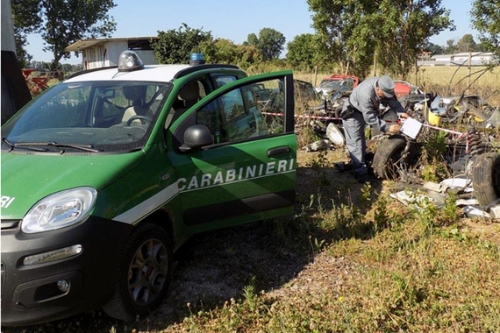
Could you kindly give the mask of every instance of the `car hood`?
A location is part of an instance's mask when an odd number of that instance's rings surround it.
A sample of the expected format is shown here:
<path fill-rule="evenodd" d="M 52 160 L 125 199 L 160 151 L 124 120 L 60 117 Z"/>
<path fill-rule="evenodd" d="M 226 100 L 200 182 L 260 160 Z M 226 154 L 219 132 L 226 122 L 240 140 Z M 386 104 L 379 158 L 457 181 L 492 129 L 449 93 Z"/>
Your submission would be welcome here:
<path fill-rule="evenodd" d="M 99 191 L 131 171 L 139 165 L 144 156 L 142 151 L 124 154 L 104 155 L 65 155 L 19 154 L 2 151 L 1 158 L 1 219 L 21 219 L 35 203 L 48 195 L 64 190 L 78 187 L 87 186 L 94 188 Z"/>

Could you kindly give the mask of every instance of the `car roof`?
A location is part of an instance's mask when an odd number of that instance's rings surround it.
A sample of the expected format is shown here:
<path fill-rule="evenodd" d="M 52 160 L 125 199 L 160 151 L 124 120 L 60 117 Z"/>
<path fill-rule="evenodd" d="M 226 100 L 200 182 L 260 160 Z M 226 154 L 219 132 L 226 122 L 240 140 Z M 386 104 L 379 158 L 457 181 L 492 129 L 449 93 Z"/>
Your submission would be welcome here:
<path fill-rule="evenodd" d="M 175 78 L 177 74 L 183 70 L 193 67 L 191 65 L 181 64 L 170 64 L 168 65 L 146 65 L 143 69 L 126 72 L 119 72 L 117 67 L 95 70 L 91 70 L 87 72 L 76 75 L 67 79 L 65 82 L 99 81 L 145 81 L 168 82 Z"/>

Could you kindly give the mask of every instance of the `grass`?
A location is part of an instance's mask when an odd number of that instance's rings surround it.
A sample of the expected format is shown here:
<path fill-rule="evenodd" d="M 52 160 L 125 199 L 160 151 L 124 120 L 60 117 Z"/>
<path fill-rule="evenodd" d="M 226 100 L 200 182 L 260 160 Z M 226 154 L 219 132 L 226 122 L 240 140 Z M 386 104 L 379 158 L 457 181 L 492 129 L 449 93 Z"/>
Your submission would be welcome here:
<path fill-rule="evenodd" d="M 497 273 L 500 268 L 500 238 L 489 239 L 471 229 L 469 222 L 450 199 L 441 210 L 429 203 L 417 210 L 400 205 L 388 197 L 387 188 L 381 188 L 376 198 L 372 197 L 374 189 L 365 184 L 354 197 L 343 197 L 328 207 L 325 201 L 313 195 L 304 204 L 292 223 L 301 231 L 292 246 L 283 238 L 280 246 L 304 249 L 309 242 L 311 255 L 322 265 L 304 270 L 305 279 L 299 276 L 281 286 L 286 296 L 277 296 L 273 291 L 257 292 L 254 278 L 243 288 L 241 297 L 227 301 L 221 306 L 189 315 L 181 322 L 165 329 L 151 332 L 494 332 L 500 331 L 500 278 Z M 325 166 L 325 153 L 317 153 L 303 166 L 317 169 Z M 498 232 L 499 228 L 484 221 L 473 221 L 475 227 L 492 227 L 491 232 Z M 350 263 L 340 269 L 334 266 L 340 261 Z M 276 225 L 271 224 L 267 226 L 272 234 Z M 311 287 L 301 289 L 307 283 Z M 325 177 L 317 172 L 317 177 Z"/>
<path fill-rule="evenodd" d="M 500 90 L 498 83 L 500 80 L 500 65 L 490 70 L 486 70 L 485 67 L 471 67 L 470 69 L 465 66 L 460 67 L 454 66 L 423 66 L 419 68 L 417 75 L 414 71 L 407 76 L 406 80 L 418 86 L 426 92 L 435 92 L 443 96 L 459 95 L 465 91 L 468 94 L 477 94 L 493 105 L 500 105 Z M 304 73 L 294 72 L 294 78 L 310 82 L 314 85 L 317 86 L 323 77 L 333 74 L 334 73 Z M 379 75 L 384 73 L 378 73 Z"/>
<path fill-rule="evenodd" d="M 404 219 L 394 220 L 386 210 L 387 199 L 381 197 L 385 202 L 374 205 L 374 211 L 362 216 L 353 205 L 341 206 L 317 213 L 323 229 L 339 230 L 339 225 L 351 229 L 374 223 L 372 217 L 379 215 L 384 223 L 380 229 L 371 231 L 370 237 L 357 239 L 355 234 L 351 234 L 322 247 L 321 255 L 333 258 L 348 258 L 353 264 L 347 277 L 342 269 L 328 277 L 331 281 L 344 280 L 340 287 L 323 289 L 319 294 L 294 292 L 284 298 L 276 298 L 271 294 L 254 292 L 253 282 L 243 289 L 243 297 L 224 303 L 221 307 L 193 314 L 180 323 L 160 332 L 496 332 L 500 331 L 500 279 L 497 273 L 500 268 L 499 245 L 486 242 L 469 231 L 461 224 L 450 226 L 428 225 L 435 223 L 433 218 L 421 218 L 422 214 L 409 212 Z M 423 213 L 433 217 L 436 211 L 430 208 Z M 316 283 L 323 282 L 320 276 Z"/>

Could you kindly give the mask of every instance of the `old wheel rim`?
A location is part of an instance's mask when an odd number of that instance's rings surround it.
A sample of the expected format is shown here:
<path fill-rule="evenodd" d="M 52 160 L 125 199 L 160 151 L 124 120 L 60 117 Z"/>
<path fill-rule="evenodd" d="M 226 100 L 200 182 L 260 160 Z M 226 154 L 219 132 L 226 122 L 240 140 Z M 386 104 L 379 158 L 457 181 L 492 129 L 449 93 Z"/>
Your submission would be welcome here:
<path fill-rule="evenodd" d="M 169 261 L 168 252 L 164 244 L 157 239 L 151 239 L 144 242 L 137 250 L 132 260 L 128 273 L 128 288 L 130 297 L 136 305 L 142 306 L 147 305 L 154 301 L 164 288 L 167 281 Z"/>

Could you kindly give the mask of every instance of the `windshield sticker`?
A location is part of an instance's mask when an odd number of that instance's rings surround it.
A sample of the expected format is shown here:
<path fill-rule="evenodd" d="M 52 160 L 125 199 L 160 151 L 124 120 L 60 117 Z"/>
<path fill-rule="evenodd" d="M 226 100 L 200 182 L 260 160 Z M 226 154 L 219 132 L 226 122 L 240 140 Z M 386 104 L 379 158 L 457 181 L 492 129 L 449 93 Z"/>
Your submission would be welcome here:
<path fill-rule="evenodd" d="M 294 170 L 294 159 L 288 160 L 281 160 L 277 162 L 271 162 L 252 165 L 235 169 L 231 169 L 220 171 L 215 174 L 207 173 L 200 175 L 194 175 L 189 180 L 185 178 L 179 178 L 177 183 L 181 192 L 199 189 L 208 187 L 234 183 L 239 181 L 259 178 L 281 173 L 286 173 Z"/>

